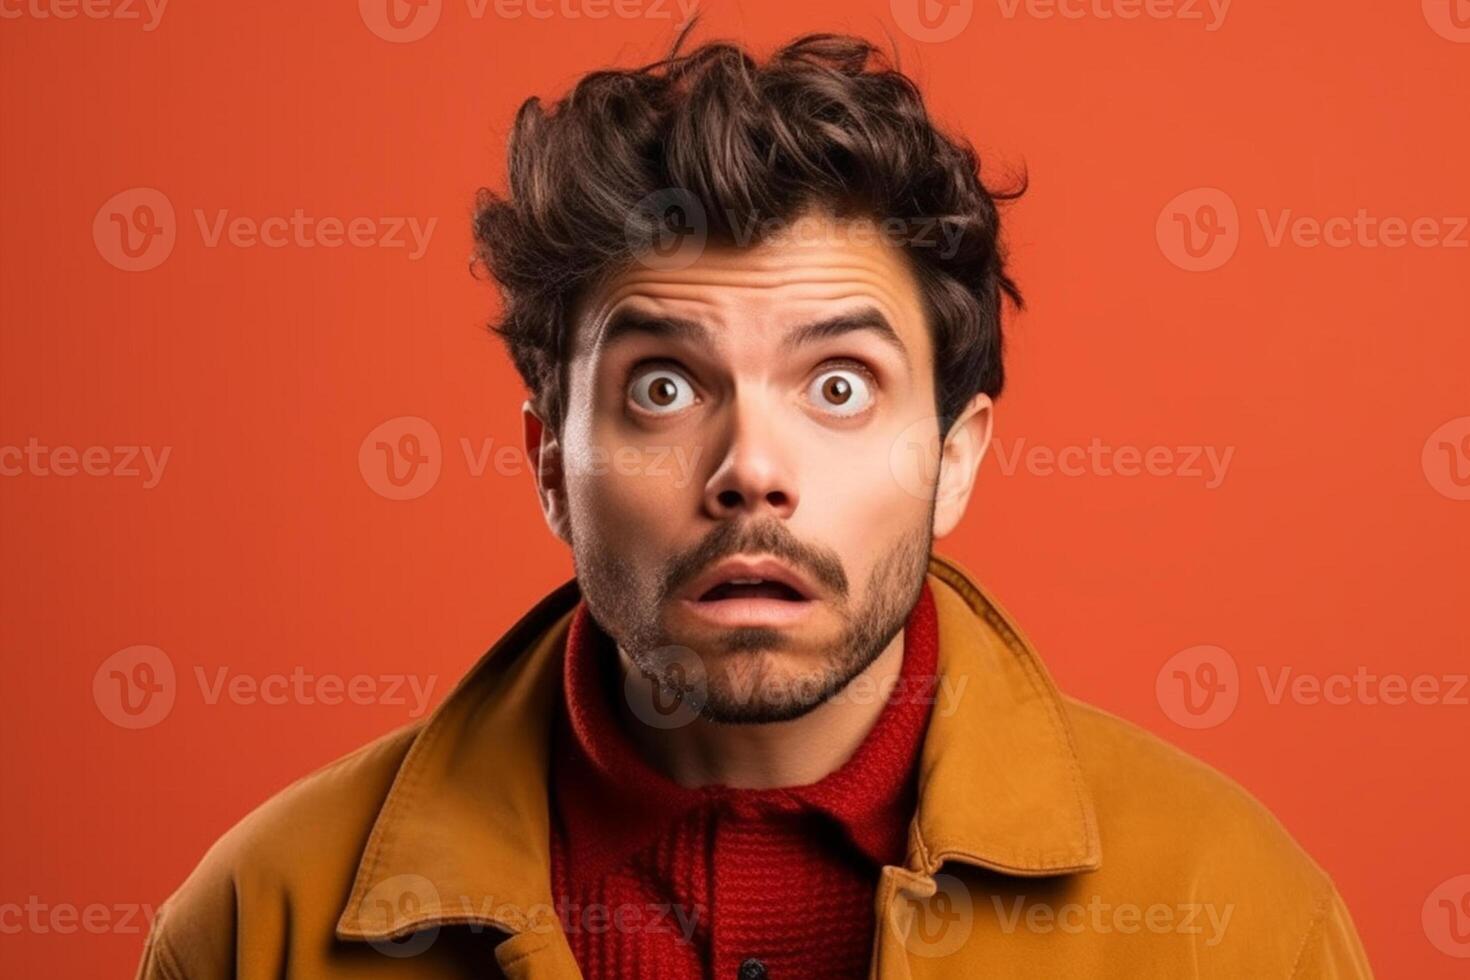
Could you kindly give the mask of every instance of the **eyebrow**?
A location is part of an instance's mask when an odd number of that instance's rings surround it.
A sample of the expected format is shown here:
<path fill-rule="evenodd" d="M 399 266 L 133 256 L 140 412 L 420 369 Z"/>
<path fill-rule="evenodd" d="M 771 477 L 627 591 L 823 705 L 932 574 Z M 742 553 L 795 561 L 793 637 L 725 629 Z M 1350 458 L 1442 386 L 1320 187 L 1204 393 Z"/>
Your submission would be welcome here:
<path fill-rule="evenodd" d="M 875 306 L 862 309 L 805 324 L 792 330 L 782 342 L 781 350 L 788 353 L 802 346 L 821 340 L 861 331 L 870 331 L 894 349 L 902 358 L 907 367 L 910 363 L 908 349 L 887 318 Z M 621 309 L 612 314 L 603 332 L 602 345 L 610 346 L 624 338 L 637 335 L 684 341 L 711 352 L 716 346 L 711 331 L 701 322 L 675 317 L 643 314 L 629 309 Z"/>

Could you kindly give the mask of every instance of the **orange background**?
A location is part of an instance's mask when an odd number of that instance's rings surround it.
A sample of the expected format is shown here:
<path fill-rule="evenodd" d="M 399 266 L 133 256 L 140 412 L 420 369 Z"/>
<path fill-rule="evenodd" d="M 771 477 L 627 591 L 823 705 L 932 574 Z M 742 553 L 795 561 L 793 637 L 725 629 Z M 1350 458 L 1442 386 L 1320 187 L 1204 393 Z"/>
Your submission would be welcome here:
<path fill-rule="evenodd" d="M 556 95 L 588 68 L 653 59 L 674 33 L 672 1 L 632 18 L 473 16 L 465 0 L 444 0 L 439 22 L 422 40 L 395 44 L 372 32 L 356 3 L 171 4 L 151 32 L 137 20 L 36 17 L 36 0 L 2 0 L 0 26 L 0 446 L 146 446 L 171 452 L 162 480 L 23 472 L 0 477 L 3 787 L 0 905 L 158 904 L 224 829 L 287 782 L 409 718 L 406 705 L 207 703 L 194 673 L 414 674 L 440 697 L 519 613 L 571 572 L 569 557 L 544 528 L 523 465 L 472 473 L 462 446 L 518 446 L 520 387 L 501 347 L 483 331 L 495 294 L 466 272 L 473 189 L 503 181 L 504 133 L 520 99 Z M 1467 963 L 1431 943 L 1420 912 L 1433 889 L 1470 869 L 1465 756 L 1470 707 L 1269 702 L 1256 672 L 1450 674 L 1467 671 L 1466 565 L 1470 502 L 1455 498 L 1453 459 L 1423 452 L 1433 431 L 1470 413 L 1470 248 L 1272 245 L 1258 215 L 1449 217 L 1470 215 L 1470 43 L 1456 42 L 1444 3 L 1236 2 L 1213 31 L 1204 19 L 1034 16 L 1038 9 L 978 2 L 959 36 L 938 43 L 904 34 L 887 2 L 711 3 L 697 37 L 733 36 L 764 50 L 800 32 L 837 29 L 896 39 L 939 120 L 971 137 L 991 164 L 1029 167 L 1033 190 L 1009 214 L 1016 270 L 1031 307 L 1011 324 L 1011 383 L 997 415 L 999 445 L 1233 446 L 1227 477 L 1213 490 L 1197 477 L 1051 476 L 986 460 L 971 516 L 942 549 L 973 569 L 1024 625 L 1064 689 L 1151 729 L 1238 779 L 1274 811 L 1340 885 L 1380 976 L 1463 977 Z M 439 219 L 426 254 L 412 261 L 402 248 L 207 247 L 194 215 L 264 218 L 301 209 L 309 216 Z M 130 976 L 144 936 L 112 913 L 101 934 L 0 925 L 0 975 Z M 1200 643 L 1224 647 L 1240 667 L 1239 705 L 1224 723 L 1200 730 L 1175 724 L 1154 691 L 1167 659 Z M 427 494 L 399 502 L 373 491 L 358 451 L 376 425 L 405 415 L 428 419 L 442 440 L 442 475 Z M 93 235 L 94 217 L 111 196 L 137 186 L 161 190 L 176 212 L 174 251 L 149 272 L 117 269 Z M 177 702 L 163 720 L 135 731 L 114 724 L 92 684 L 103 660 L 138 643 L 160 647 L 178 672 Z M 1169 201 L 1194 188 L 1220 188 L 1238 209 L 1236 253 L 1211 271 L 1182 270 L 1157 231 Z"/>

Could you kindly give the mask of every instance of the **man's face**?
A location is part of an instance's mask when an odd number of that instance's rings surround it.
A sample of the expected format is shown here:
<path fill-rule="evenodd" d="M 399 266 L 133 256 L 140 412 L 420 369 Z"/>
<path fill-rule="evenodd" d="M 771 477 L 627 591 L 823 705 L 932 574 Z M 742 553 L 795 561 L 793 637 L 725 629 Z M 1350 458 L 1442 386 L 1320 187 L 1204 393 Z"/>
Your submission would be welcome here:
<path fill-rule="evenodd" d="M 700 702 L 705 716 L 720 721 L 773 721 L 799 716 L 838 692 L 894 639 L 919 594 L 934 533 L 934 465 L 916 483 L 911 460 L 897 459 L 919 434 L 938 444 L 932 346 L 915 277 L 897 248 L 846 223 L 812 215 L 790 232 L 752 248 L 708 247 L 682 269 L 638 263 L 586 297 L 578 310 L 560 448 L 566 527 L 582 591 L 595 618 L 642 672 Z"/>

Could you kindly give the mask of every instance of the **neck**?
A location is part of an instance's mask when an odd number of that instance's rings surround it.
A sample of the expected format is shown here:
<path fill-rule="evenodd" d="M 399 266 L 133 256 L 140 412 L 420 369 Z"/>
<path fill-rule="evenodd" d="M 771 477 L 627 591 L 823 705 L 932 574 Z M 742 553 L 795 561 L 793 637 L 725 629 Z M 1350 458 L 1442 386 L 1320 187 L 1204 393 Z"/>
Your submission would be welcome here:
<path fill-rule="evenodd" d="M 904 650 L 904 631 L 900 631 L 883 650 L 844 690 L 875 692 L 872 696 L 831 698 L 799 717 L 785 721 L 749 724 L 720 723 L 701 717 L 673 729 L 661 729 L 637 722 L 631 709 L 621 698 L 617 699 L 619 720 L 645 761 L 675 782 L 686 787 L 721 785 L 737 788 L 760 789 L 805 785 L 816 782 L 843 765 L 853 754 L 881 715 L 886 699 L 877 693 L 891 691 L 901 672 Z M 622 677 L 636 668 L 620 646 L 618 656 Z M 623 685 L 623 690 L 647 690 L 645 685 Z"/>

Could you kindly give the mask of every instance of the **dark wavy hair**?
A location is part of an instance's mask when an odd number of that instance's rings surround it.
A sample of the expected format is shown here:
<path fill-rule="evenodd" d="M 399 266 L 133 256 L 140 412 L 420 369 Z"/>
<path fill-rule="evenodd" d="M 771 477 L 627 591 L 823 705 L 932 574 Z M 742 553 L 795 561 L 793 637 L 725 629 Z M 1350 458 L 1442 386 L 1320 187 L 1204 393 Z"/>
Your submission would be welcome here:
<path fill-rule="evenodd" d="M 1024 173 L 1011 191 L 988 190 L 980 181 L 978 155 L 967 141 L 943 134 L 929 119 L 920 90 L 876 46 L 856 37 L 822 34 L 799 37 L 760 63 L 737 45 L 716 41 L 679 53 L 692 24 L 681 32 L 667 57 L 638 69 L 592 71 L 547 112 L 536 97 L 521 105 L 510 138 L 508 196 L 480 189 L 474 219 L 477 265 L 487 270 L 503 291 L 503 316 L 490 327 L 503 338 L 540 414 L 558 431 L 564 420 L 565 370 L 572 342 L 572 312 L 583 290 L 638 258 L 633 226 L 665 221 L 663 214 L 644 214 L 648 201 L 674 192 L 702 210 L 710 241 L 753 244 L 748 229 L 779 226 L 816 207 L 839 217 L 864 217 L 874 221 L 943 222 L 951 247 L 939 249 L 912 242 L 904 248 L 920 285 L 935 349 L 936 409 L 943 433 L 975 393 L 1000 394 L 1004 380 L 1001 314 L 1005 296 L 1019 308 L 1022 296 L 1006 271 L 997 203 L 1020 196 L 1026 185 Z"/>

